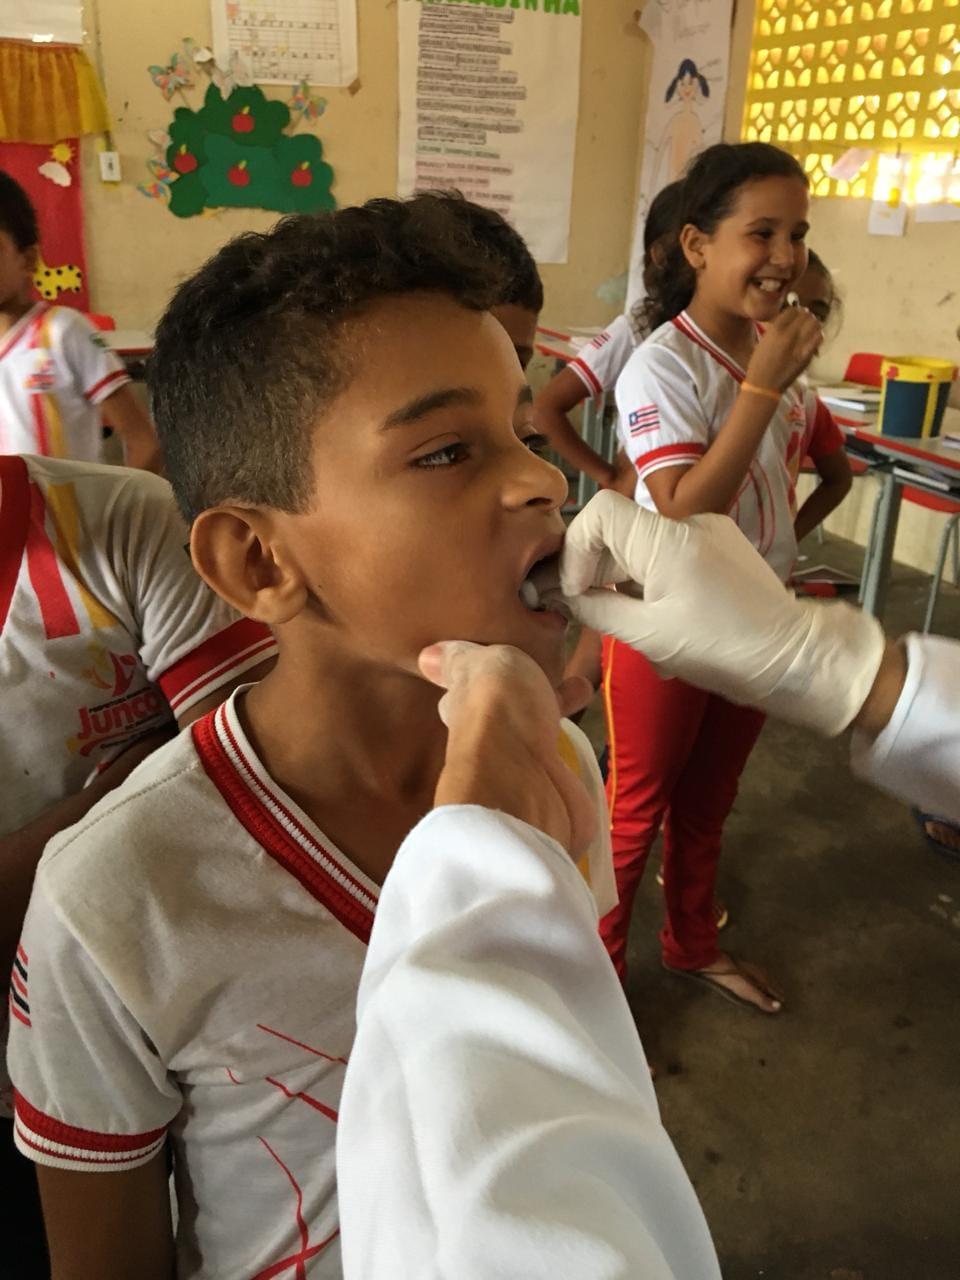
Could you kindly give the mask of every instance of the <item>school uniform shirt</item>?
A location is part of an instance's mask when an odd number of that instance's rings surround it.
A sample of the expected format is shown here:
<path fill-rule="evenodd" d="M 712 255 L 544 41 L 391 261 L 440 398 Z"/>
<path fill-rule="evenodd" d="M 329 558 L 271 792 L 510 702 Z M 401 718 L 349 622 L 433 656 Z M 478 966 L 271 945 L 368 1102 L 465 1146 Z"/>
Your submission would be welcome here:
<path fill-rule="evenodd" d="M 637 470 L 636 501 L 651 510 L 657 510 L 646 483 L 657 470 L 680 465 L 695 465 L 715 440 L 732 410 L 746 373 L 696 325 L 686 311 L 659 327 L 633 354 L 617 383 L 618 429 L 623 445 Z M 843 447 L 843 436 L 829 412 L 801 380 L 784 392 L 728 514 L 785 582 L 793 571 L 797 550 L 794 525 L 796 513 L 796 481 L 805 455 L 814 461 Z"/>
<path fill-rule="evenodd" d="M 606 329 L 584 346 L 568 366 L 580 379 L 591 397 L 598 398 L 606 392 L 612 392 L 621 373 L 637 346 L 637 340 L 628 316 L 622 313 Z"/>
<path fill-rule="evenodd" d="M 277 651 L 273 638 L 262 625 L 242 618 L 211 591 L 194 571 L 186 547 L 188 536 L 166 481 L 141 471 L 61 460 L 0 456 L 0 693 L 4 730 L 0 738 L 0 835 L 19 828 L 54 803 L 74 793 L 136 738 L 161 726 Z"/>
<path fill-rule="evenodd" d="M 177 1278 L 341 1277 L 335 1173 L 335 1138 L 341 1087 L 354 1033 L 355 1001 L 379 888 L 329 840 L 267 774 L 243 730 L 237 710 L 239 693 L 148 758 L 80 823 L 51 842 L 40 863 L 18 953 L 9 1063 L 16 1093 L 15 1138 L 21 1152 L 39 1163 L 101 1175 L 142 1165 L 172 1140 L 178 1207 Z M 600 790 L 599 770 L 583 735 L 568 725 L 566 733 Z"/>
<path fill-rule="evenodd" d="M 0 453 L 26 453 L 96 462 L 101 456 L 102 433 L 99 405 L 130 380 L 123 366 L 88 320 L 71 308 L 38 303 L 0 339 Z"/>

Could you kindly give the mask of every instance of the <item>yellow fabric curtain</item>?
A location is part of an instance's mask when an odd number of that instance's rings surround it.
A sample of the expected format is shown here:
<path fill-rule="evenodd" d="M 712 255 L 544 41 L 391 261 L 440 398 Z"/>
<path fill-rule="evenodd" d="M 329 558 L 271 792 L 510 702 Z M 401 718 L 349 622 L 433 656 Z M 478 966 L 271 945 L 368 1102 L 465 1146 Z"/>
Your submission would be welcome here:
<path fill-rule="evenodd" d="M 0 140 L 10 142 L 53 143 L 65 138 L 106 131 L 111 126 L 106 104 L 94 71 L 83 51 L 75 46 L 43 45 L 0 39 Z"/>

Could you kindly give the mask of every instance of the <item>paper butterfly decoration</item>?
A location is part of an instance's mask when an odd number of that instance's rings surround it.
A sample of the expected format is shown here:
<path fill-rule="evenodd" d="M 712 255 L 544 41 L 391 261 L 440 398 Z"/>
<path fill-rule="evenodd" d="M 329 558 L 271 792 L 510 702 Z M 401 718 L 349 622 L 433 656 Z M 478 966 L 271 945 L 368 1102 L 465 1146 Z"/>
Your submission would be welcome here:
<path fill-rule="evenodd" d="M 321 97 L 315 97 L 310 94 L 310 84 L 306 79 L 291 88 L 291 95 L 286 104 L 289 108 L 292 116 L 298 120 L 316 121 L 323 113 L 326 106 L 326 100 Z"/>
<path fill-rule="evenodd" d="M 152 157 L 147 159 L 147 166 L 153 178 L 151 182 L 139 183 L 137 188 L 139 192 L 148 198 L 165 200 L 169 199 L 171 182 L 175 180 L 178 175 L 168 167 L 163 159 Z"/>
<path fill-rule="evenodd" d="M 220 90 L 222 96 L 225 100 L 238 87 L 247 87 L 253 85 L 253 76 L 247 65 L 239 56 L 235 50 L 230 56 L 229 62 L 225 68 L 218 64 L 214 66 L 211 75 L 213 81 Z"/>
<path fill-rule="evenodd" d="M 182 51 L 173 54 L 168 66 L 151 65 L 148 69 L 154 84 L 163 94 L 165 100 L 169 101 L 175 93 L 182 89 L 193 85 L 192 72 L 193 72 L 192 59 Z"/>

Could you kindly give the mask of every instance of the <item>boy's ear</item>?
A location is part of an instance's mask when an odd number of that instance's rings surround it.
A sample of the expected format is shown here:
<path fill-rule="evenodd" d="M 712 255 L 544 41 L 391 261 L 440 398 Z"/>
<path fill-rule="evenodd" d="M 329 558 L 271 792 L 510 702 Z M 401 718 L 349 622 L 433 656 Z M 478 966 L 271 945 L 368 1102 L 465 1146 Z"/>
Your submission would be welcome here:
<path fill-rule="evenodd" d="M 703 249 L 709 237 L 694 224 L 688 222 L 681 230 L 678 238 L 680 247 L 689 265 L 695 270 L 701 270 L 705 264 Z"/>
<path fill-rule="evenodd" d="M 292 559 L 287 556 L 268 512 L 237 506 L 221 506 L 204 511 L 193 523 L 190 541 L 191 556 L 197 572 L 216 593 L 244 615 L 272 626 L 287 622 L 302 610 L 307 600 L 307 586 Z"/>

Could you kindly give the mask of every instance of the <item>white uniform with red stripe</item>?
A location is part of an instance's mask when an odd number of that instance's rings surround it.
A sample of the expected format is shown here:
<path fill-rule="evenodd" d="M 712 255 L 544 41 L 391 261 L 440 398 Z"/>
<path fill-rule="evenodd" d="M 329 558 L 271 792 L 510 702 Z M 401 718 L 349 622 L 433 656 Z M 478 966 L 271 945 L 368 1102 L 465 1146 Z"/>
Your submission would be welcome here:
<path fill-rule="evenodd" d="M 622 442 L 638 473 L 635 497 L 639 504 L 653 510 L 657 509 L 645 481 L 658 470 L 676 465 L 696 465 L 716 438 L 733 409 L 745 372 L 700 330 L 685 311 L 656 330 L 632 355 L 617 384 L 618 428 Z M 843 447 L 843 437 L 832 416 L 801 379 L 784 394 L 765 434 L 729 514 L 780 577 L 786 581 L 793 569 L 797 548 L 793 525 L 796 512 L 796 479 L 805 456 L 816 460 Z"/>
<path fill-rule="evenodd" d="M 138 470 L 32 457 L 4 457 L 0 459 L 0 699 L 6 731 L 0 738 L 0 834 L 19 828 L 54 803 L 75 792 L 137 736 L 157 728 L 277 651 L 271 634 L 259 624 L 241 618 L 203 583 L 194 571 L 184 546 L 188 536 L 166 481 Z"/>
<path fill-rule="evenodd" d="M 101 457 L 102 439 L 99 405 L 130 380 L 120 360 L 106 346 L 102 338 L 85 317 L 71 308 L 38 303 L 0 339 L 0 453 L 26 453 L 96 462 Z"/>
<path fill-rule="evenodd" d="M 17 1094 L 15 1135 L 20 1151 L 42 1164 L 84 1171 L 122 1170 L 150 1160 L 169 1133 L 174 1146 L 179 1214 L 176 1275 L 211 1280 L 341 1276 L 335 1172 L 336 1122 L 345 1064 L 354 1036 L 356 996 L 377 899 L 378 887 L 344 856 L 267 774 L 240 726 L 237 695 L 156 752 L 76 827 L 52 840 L 39 867 L 18 957 L 9 1062 Z M 582 734 L 569 726 L 568 736 L 598 782 L 596 763 Z"/>
<path fill-rule="evenodd" d="M 627 315 L 620 315 L 601 333 L 582 348 L 568 366 L 582 381 L 590 396 L 598 398 L 605 392 L 612 392 L 621 373 L 637 346 L 637 340 L 630 321 Z"/>

